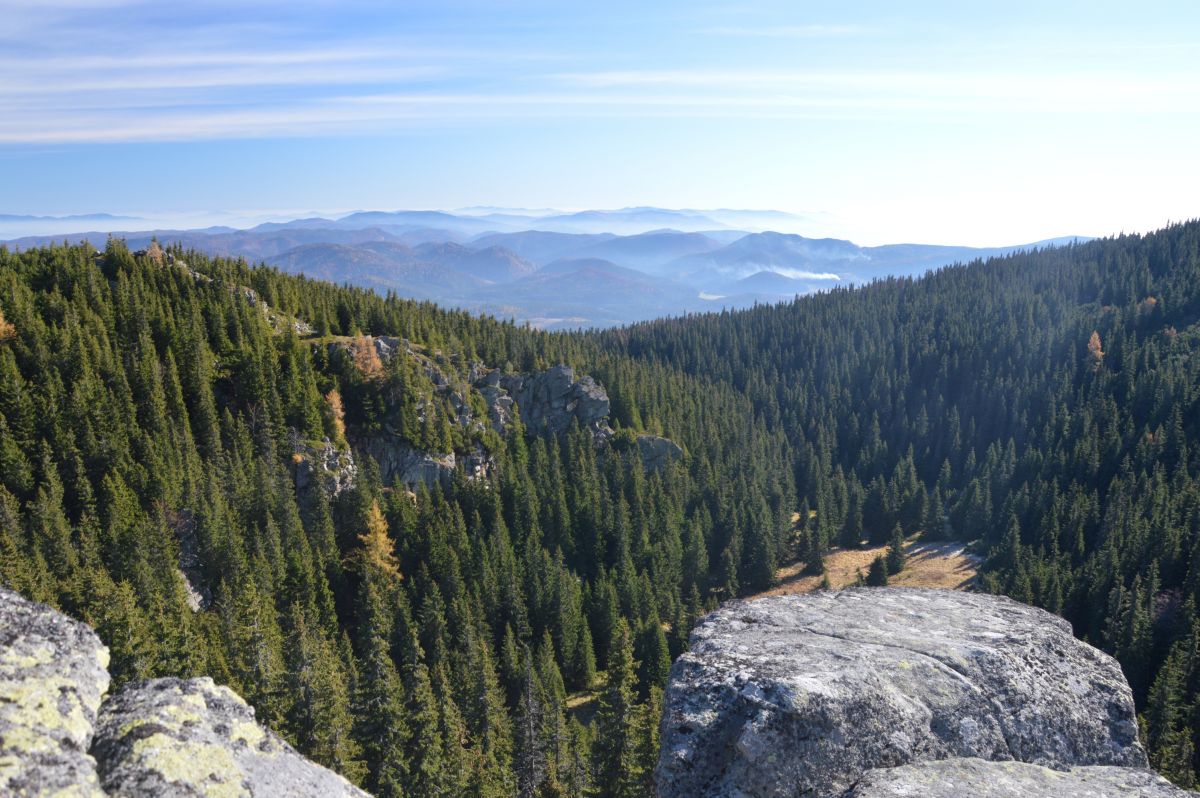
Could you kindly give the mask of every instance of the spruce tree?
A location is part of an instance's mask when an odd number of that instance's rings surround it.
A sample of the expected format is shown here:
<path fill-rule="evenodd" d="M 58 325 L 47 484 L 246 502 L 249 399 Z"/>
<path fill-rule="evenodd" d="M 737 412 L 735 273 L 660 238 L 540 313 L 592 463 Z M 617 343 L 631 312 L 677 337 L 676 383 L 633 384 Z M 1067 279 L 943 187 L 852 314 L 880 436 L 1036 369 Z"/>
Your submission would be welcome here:
<path fill-rule="evenodd" d="M 873 559 L 865 579 L 865 585 L 873 587 L 880 587 L 887 586 L 888 582 L 888 567 L 885 557 L 881 555 Z"/>
<path fill-rule="evenodd" d="M 636 732 L 637 714 L 634 689 L 636 685 L 631 635 L 625 620 L 621 619 L 617 623 L 609 649 L 609 659 L 606 683 L 599 697 L 599 706 L 594 723 L 596 738 L 592 753 L 594 786 L 593 793 L 597 798 L 632 798 L 638 794 L 638 774 L 636 766 L 637 740 Z"/>
<path fill-rule="evenodd" d="M 899 523 L 893 529 L 886 552 L 886 565 L 889 576 L 900 573 L 905 567 L 907 559 L 904 533 Z"/>

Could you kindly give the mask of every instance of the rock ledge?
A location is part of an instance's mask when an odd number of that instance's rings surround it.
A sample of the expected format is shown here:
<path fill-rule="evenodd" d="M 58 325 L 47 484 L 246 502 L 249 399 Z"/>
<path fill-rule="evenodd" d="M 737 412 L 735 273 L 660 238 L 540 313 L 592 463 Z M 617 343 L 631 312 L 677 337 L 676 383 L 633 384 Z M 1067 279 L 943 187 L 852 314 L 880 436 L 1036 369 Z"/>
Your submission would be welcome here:
<path fill-rule="evenodd" d="M 306 759 L 271 732 L 256 723 L 253 709 L 228 688 L 216 686 L 211 679 L 157 679 L 127 686 L 116 695 L 101 700 L 110 683 L 107 650 L 88 626 L 0 587 L 0 795 L 13 797 L 98 798 L 108 795 L 137 798 L 292 796 L 299 798 L 359 798 L 368 796 L 338 775 Z"/>
<path fill-rule="evenodd" d="M 1115 660 L 1074 638 L 1066 621 L 1002 597 L 946 591 L 902 589 L 854 589 L 731 603 L 704 619 L 693 632 L 690 650 L 674 664 L 667 693 L 657 780 L 662 798 L 716 796 L 743 797 L 811 795 L 832 798 L 845 794 L 867 770 L 958 757 L 1000 761 L 1015 760 L 1061 770 L 1083 764 L 1146 768 L 1130 690 Z"/>

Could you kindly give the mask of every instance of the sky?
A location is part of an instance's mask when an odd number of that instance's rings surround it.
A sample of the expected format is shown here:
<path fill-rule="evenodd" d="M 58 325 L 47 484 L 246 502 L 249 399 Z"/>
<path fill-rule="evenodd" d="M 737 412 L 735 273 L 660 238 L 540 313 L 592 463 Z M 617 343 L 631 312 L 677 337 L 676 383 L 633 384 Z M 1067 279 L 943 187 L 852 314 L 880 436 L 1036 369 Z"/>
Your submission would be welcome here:
<path fill-rule="evenodd" d="M 961 2 L 756 2 L 440 0 L 433 2 L 158 0 L 0 0 L 0 214 L 124 213 L 195 221 L 279 218 L 354 210 L 483 206 L 577 209 L 654 205 L 666 207 L 776 209 L 800 214 L 797 233 L 846 237 L 863 244 L 901 242 L 1005 245 L 1059 236 L 1145 231 L 1200 215 L 1200 3 L 1178 2 Z"/>

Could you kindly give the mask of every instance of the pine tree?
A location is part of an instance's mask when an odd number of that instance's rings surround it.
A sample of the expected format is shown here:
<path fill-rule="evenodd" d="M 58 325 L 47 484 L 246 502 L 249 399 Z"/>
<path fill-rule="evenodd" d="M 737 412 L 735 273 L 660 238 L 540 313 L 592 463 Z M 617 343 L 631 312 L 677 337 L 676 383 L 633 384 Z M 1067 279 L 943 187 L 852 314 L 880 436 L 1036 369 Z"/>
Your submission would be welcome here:
<path fill-rule="evenodd" d="M 527 649 L 523 651 L 519 692 L 514 721 L 514 762 L 518 797 L 523 798 L 536 798 L 550 777 L 550 768 L 544 744 L 544 725 L 546 721 L 546 705 L 544 691 L 533 664 L 532 658 Z"/>
<path fill-rule="evenodd" d="M 868 573 L 865 579 L 865 585 L 873 587 L 883 587 L 888 585 L 888 569 L 886 559 L 882 555 L 876 557 L 871 563 Z"/>
<path fill-rule="evenodd" d="M 634 693 L 635 679 L 632 640 L 626 621 L 622 618 L 617 624 L 610 647 L 606 684 L 600 696 L 595 722 L 596 741 L 593 750 L 594 795 L 598 798 L 632 798 L 638 794 L 638 774 L 636 768 L 636 734 L 637 712 Z"/>
<path fill-rule="evenodd" d="M 353 782 L 360 783 L 365 775 L 360 746 L 353 736 L 353 717 L 348 682 L 334 646 L 306 622 L 299 605 L 293 604 L 290 611 L 291 634 L 288 647 L 289 656 L 287 693 L 293 701 L 288 724 L 296 741 L 305 755 L 345 776 Z"/>
<path fill-rule="evenodd" d="M 907 558 L 905 547 L 905 537 L 901 527 L 898 523 L 893 530 L 887 547 L 886 560 L 887 571 L 889 576 L 900 573 L 905 567 Z"/>
<path fill-rule="evenodd" d="M 645 623 L 638 637 L 637 655 L 638 659 L 637 678 L 638 694 L 645 701 L 653 688 L 664 689 L 668 680 L 671 663 L 670 653 L 663 627 L 657 616 L 652 614 Z"/>

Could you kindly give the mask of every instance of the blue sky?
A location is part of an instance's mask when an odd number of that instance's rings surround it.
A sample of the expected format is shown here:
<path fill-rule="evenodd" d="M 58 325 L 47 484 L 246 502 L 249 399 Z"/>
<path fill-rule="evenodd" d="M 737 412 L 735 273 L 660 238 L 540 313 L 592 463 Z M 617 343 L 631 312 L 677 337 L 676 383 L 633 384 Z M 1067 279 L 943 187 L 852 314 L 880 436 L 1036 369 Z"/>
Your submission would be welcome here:
<path fill-rule="evenodd" d="M 803 214 L 800 233 L 851 237 L 863 243 L 902 241 L 1003 244 L 1067 234 L 1097 235 L 1147 229 L 1200 215 L 1200 5 L 1193 2 L 638 2 L 320 2 L 139 2 L 135 0 L 0 0 L 0 213 L 123 212 L 246 218 L 358 209 L 449 208 L 479 205 L 565 208 L 629 206 L 775 208 Z"/>

